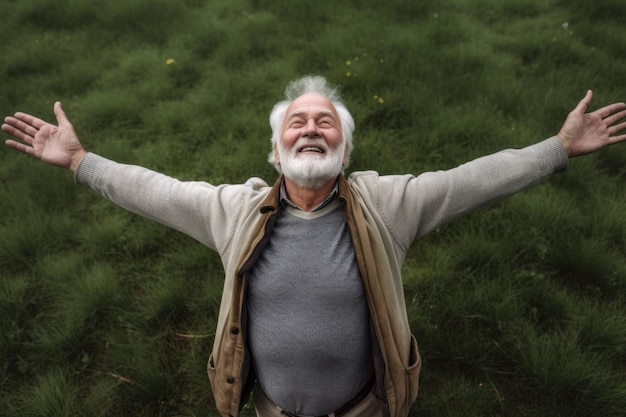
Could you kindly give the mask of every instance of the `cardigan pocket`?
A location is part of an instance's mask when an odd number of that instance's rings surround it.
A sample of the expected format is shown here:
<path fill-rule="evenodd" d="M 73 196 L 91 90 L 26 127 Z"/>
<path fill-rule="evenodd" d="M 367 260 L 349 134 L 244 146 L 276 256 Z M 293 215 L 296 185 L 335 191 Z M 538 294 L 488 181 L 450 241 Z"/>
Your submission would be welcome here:
<path fill-rule="evenodd" d="M 408 402 L 407 411 L 415 401 L 417 399 L 419 387 L 419 376 L 421 368 L 421 359 L 416 339 L 412 333 L 411 336 L 411 345 L 409 365 L 406 370 Z"/>
<path fill-rule="evenodd" d="M 225 383 L 220 382 L 223 380 L 218 376 L 218 372 L 213 353 L 211 354 L 207 366 L 207 370 L 209 379 L 215 402 L 215 406 L 220 414 L 221 415 L 233 415 L 233 401 L 232 403 L 233 393 L 232 387 L 234 380 L 230 377 L 224 380 Z M 221 364 L 219 373 L 223 373 L 221 368 Z"/>

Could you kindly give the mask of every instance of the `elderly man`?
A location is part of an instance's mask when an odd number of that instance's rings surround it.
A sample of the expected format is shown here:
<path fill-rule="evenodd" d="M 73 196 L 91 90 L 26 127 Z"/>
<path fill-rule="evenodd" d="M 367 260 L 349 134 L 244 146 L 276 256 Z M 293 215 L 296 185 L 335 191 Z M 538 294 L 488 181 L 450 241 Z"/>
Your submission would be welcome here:
<path fill-rule="evenodd" d="M 272 187 L 256 177 L 241 185 L 213 185 L 201 182 L 182 182 L 141 167 L 119 164 L 84 150 L 59 102 L 54 107 L 58 127 L 21 112 L 6 118 L 2 130 L 19 140 L 7 140 L 6 145 L 50 164 L 72 170 L 78 183 L 87 185 L 120 206 L 188 234 L 219 253 L 225 269 L 225 281 L 214 346 L 207 368 L 217 406 L 222 416 L 238 416 L 251 391 L 258 416 L 337 416 L 352 417 L 407 416 L 417 396 L 420 361 L 417 345 L 409 327 L 402 288 L 401 267 L 412 241 L 458 216 L 528 188 L 567 168 L 568 159 L 626 140 L 626 105 L 619 102 L 585 114 L 593 95 L 589 91 L 569 115 L 558 135 L 521 150 L 507 150 L 469 162 L 451 170 L 419 175 L 380 176 L 375 171 L 355 172 L 347 178 L 342 175 L 352 150 L 353 119 L 333 87 L 321 77 L 304 77 L 288 85 L 285 100 L 276 104 L 270 116 L 272 147 L 269 158 L 281 174 Z"/>

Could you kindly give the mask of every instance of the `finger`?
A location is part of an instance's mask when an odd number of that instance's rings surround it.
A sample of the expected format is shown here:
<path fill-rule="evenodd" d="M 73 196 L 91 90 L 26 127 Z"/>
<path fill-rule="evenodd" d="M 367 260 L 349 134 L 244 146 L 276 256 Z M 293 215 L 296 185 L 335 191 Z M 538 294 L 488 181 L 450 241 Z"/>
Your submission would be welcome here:
<path fill-rule="evenodd" d="M 2 125 L 2 131 L 16 138 L 25 142 L 32 142 L 34 135 L 30 135 L 24 132 L 25 125 L 17 120 L 12 118 L 5 118 L 5 124 Z M 18 128 L 21 124 L 22 128 Z M 35 128 L 30 127 L 31 130 Z"/>
<path fill-rule="evenodd" d="M 584 114 L 587 110 L 590 104 L 591 104 L 592 98 L 593 95 L 592 90 L 587 90 L 586 94 L 583 98 L 578 104 L 574 110 L 574 112 L 582 113 Z"/>
<path fill-rule="evenodd" d="M 45 121 L 32 115 L 20 112 L 16 112 L 18 113 L 15 113 L 14 118 L 34 127 L 34 128 L 39 129 L 48 123 Z"/>
<path fill-rule="evenodd" d="M 34 149 L 30 146 L 11 140 L 6 140 L 5 143 L 7 146 L 16 150 L 32 156 L 33 154 L 34 156 Z"/>
<path fill-rule="evenodd" d="M 612 114 L 611 114 L 605 118 L 604 117 L 604 121 L 607 125 L 611 125 L 621 120 L 626 118 L 626 109 L 623 110 Z"/>
<path fill-rule="evenodd" d="M 64 124 L 68 124 L 70 123 L 64 111 L 63 111 L 61 102 L 57 101 L 54 105 L 54 113 L 56 117 L 58 125 Z"/>
<path fill-rule="evenodd" d="M 623 142 L 625 142 L 626 140 L 626 134 L 622 134 L 622 135 L 613 136 L 609 137 L 609 142 L 612 144 Z"/>
<path fill-rule="evenodd" d="M 20 133 L 34 138 L 39 130 L 33 126 L 20 120 L 13 117 L 8 117 L 4 119 L 5 124 L 2 126 L 2 130 L 18 138 L 23 140 L 25 138 L 18 136 Z M 5 126 L 7 127 L 5 130 Z"/>
<path fill-rule="evenodd" d="M 610 124 L 611 124 L 621 119 L 626 117 L 626 103 L 615 103 L 610 105 L 609 105 L 595 111 L 597 114 Z"/>
<path fill-rule="evenodd" d="M 626 122 L 623 122 L 614 126 L 610 126 L 607 130 L 608 134 L 611 136 L 622 131 L 626 131 Z"/>

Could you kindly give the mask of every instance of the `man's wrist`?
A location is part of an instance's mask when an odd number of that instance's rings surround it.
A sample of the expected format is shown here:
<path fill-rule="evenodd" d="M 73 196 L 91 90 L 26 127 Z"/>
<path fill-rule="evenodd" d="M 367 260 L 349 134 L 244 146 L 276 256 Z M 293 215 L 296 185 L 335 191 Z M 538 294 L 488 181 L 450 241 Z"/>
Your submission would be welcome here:
<path fill-rule="evenodd" d="M 72 172 L 76 173 L 76 169 L 77 170 L 81 160 L 82 160 L 87 153 L 86 149 L 81 149 L 75 153 L 72 157 L 70 162 L 70 166 L 68 167 Z"/>
<path fill-rule="evenodd" d="M 570 156 L 571 158 L 571 147 L 570 143 L 566 138 L 560 131 L 556 136 L 557 137 L 564 148 L 569 158 Z"/>

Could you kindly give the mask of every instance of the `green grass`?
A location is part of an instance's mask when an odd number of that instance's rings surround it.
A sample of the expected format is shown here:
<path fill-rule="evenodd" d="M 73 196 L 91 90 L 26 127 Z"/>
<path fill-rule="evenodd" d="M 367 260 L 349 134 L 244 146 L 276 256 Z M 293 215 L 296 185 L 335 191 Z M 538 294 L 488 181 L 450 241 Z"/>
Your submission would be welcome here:
<path fill-rule="evenodd" d="M 90 1 L 4 0 L 0 52 L 0 111 L 6 115 L 22 110 L 53 121 L 52 103 L 60 99 L 87 149 L 119 161 L 147 166 L 179 178 L 236 183 L 257 175 L 272 183 L 277 173 L 265 160 L 270 147 L 267 115 L 288 81 L 305 74 L 322 74 L 341 86 L 357 125 L 351 170 L 375 169 L 384 174 L 446 169 L 501 148 L 526 146 L 554 134 L 588 87 L 595 91 L 593 107 L 625 99 L 626 6 L 622 0 L 464 0 L 388 1 L 170 0 Z M 411 249 L 404 270 L 409 319 L 423 355 L 422 386 L 412 416 L 583 416 L 616 417 L 626 415 L 626 148 L 623 144 L 571 162 L 569 173 L 431 233 Z M 216 416 L 206 371 L 220 301 L 222 274 L 220 258 L 193 240 L 125 212 L 73 183 L 72 176 L 6 149 L 0 157 L 0 416 Z"/>

